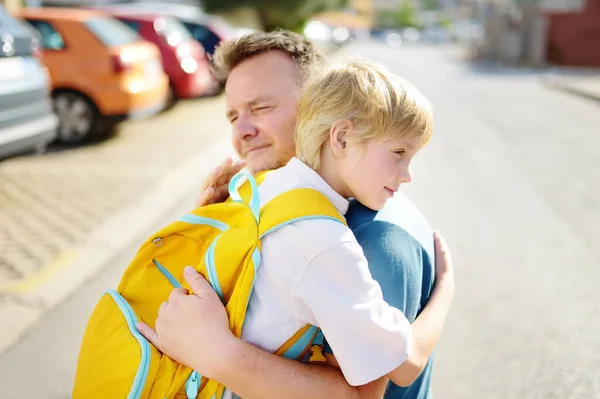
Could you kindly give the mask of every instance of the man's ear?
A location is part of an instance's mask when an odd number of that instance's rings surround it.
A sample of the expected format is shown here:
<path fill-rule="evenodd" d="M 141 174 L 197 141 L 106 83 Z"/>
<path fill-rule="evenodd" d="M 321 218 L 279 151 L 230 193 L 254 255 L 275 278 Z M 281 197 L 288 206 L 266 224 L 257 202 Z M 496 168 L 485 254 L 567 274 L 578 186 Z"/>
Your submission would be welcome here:
<path fill-rule="evenodd" d="M 347 142 L 352 130 L 353 126 L 352 122 L 346 119 L 342 119 L 334 122 L 330 128 L 329 137 L 330 145 L 335 156 L 343 158 L 345 156 L 346 150 L 348 144 Z"/>

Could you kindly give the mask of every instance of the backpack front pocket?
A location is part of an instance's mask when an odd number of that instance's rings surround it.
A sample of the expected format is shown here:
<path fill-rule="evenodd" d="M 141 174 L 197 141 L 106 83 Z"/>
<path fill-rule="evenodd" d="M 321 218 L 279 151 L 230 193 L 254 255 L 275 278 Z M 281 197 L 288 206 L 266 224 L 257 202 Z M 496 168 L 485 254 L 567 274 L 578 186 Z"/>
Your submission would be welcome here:
<path fill-rule="evenodd" d="M 136 326 L 138 319 L 132 308 L 122 296 L 114 290 L 109 290 L 102 297 L 91 316 L 81 348 L 77 375 L 73 393 L 73 399 L 113 398 L 118 399 L 144 399 L 148 397 L 152 383 L 157 372 L 161 356 L 157 349 L 146 340 L 137 330 Z"/>

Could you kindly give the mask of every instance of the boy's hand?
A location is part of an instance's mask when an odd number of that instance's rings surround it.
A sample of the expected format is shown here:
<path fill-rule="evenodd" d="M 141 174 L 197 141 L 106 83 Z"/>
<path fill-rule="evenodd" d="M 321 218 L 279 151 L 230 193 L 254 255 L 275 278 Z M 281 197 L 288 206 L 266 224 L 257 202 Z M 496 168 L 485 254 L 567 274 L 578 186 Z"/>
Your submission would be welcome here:
<path fill-rule="evenodd" d="M 232 158 L 229 157 L 218 166 L 214 170 L 204 181 L 201 187 L 201 192 L 196 201 L 196 207 L 200 207 L 216 203 L 224 202 L 229 197 L 228 186 L 230 181 L 233 176 L 246 166 L 246 161 L 238 161 L 234 162 Z"/>
<path fill-rule="evenodd" d="M 184 277 L 195 294 L 188 294 L 187 290 L 180 288 L 174 289 L 170 295 L 169 300 L 161 305 L 154 329 L 141 321 L 137 326 L 139 332 L 159 350 L 173 359 L 180 363 L 193 368 L 200 373 L 209 377 L 222 367 L 229 349 L 235 346 L 237 339 L 230 331 L 227 313 L 217 294 L 203 276 L 188 266 L 184 271 Z"/>
<path fill-rule="evenodd" d="M 436 281 L 441 281 L 442 279 L 454 286 L 454 268 L 449 248 L 446 242 L 439 231 L 435 231 L 434 234 L 435 256 L 435 274 Z"/>

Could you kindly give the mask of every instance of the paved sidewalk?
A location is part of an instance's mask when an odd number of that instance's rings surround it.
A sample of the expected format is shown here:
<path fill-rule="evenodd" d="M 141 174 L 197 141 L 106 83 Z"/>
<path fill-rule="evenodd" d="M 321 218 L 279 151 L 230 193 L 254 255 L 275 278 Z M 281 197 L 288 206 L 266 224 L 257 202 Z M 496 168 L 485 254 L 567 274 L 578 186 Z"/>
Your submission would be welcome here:
<path fill-rule="evenodd" d="M 197 189 L 205 174 L 226 156 L 231 154 L 228 124 L 222 115 L 224 106 L 222 97 L 183 102 L 169 111 L 144 120 L 125 123 L 117 136 L 99 144 L 59 150 L 55 148 L 45 155 L 14 158 L 0 163 L 0 327 L 0 354 L 30 328 L 44 312 L 63 299 L 125 248 L 139 245 L 151 231 L 147 230 L 185 193 Z"/>

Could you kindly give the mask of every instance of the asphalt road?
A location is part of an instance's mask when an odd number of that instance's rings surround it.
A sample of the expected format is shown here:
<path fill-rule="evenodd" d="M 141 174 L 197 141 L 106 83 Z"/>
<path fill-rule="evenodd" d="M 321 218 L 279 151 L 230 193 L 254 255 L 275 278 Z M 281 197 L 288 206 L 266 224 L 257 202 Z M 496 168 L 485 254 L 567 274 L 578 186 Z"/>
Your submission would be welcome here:
<path fill-rule="evenodd" d="M 437 399 L 600 399 L 600 259 L 600 149 L 600 104 L 542 87 L 538 72 L 468 64 L 457 49 L 430 46 L 393 48 L 370 43 L 351 46 L 345 52 L 371 57 L 415 82 L 435 105 L 436 132 L 433 140 L 414 163 L 414 182 L 405 190 L 427 216 L 433 226 L 442 231 L 450 245 L 456 265 L 457 283 L 455 301 L 436 355 L 434 394 Z M 113 264 L 49 314 L 21 343 L 0 357 L 0 398 L 69 398 L 78 348 L 88 314 L 106 286 L 115 284 L 136 248 L 116 258 Z M 182 206 L 164 219 L 169 220 L 187 209 L 192 197 L 182 200 Z"/>
<path fill-rule="evenodd" d="M 546 88 L 540 84 L 540 73 L 528 70 L 514 70 L 481 64 L 469 65 L 457 49 L 432 46 L 396 49 L 363 45 L 352 50 L 386 64 L 396 72 L 414 81 L 433 103 L 436 115 L 435 137 L 414 164 L 414 182 L 407 187 L 407 193 L 449 241 L 457 269 L 457 290 L 454 304 L 438 351 L 434 379 L 434 392 L 437 398 L 464 399 L 600 399 L 600 298 L 600 245 L 600 104 Z"/>

